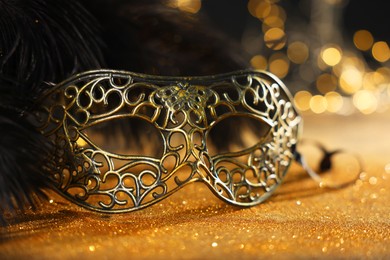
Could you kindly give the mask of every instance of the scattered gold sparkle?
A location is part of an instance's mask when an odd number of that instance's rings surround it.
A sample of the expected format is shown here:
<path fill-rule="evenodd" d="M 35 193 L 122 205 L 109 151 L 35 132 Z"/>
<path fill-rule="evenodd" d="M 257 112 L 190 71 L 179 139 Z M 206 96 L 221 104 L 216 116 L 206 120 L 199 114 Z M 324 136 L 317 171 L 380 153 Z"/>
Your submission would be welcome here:
<path fill-rule="evenodd" d="M 386 164 L 385 168 L 385 172 L 388 174 L 390 174 L 390 163 L 389 163 L 387 164 Z"/>
<path fill-rule="evenodd" d="M 378 181 L 376 177 L 373 176 L 369 178 L 369 183 L 372 185 L 376 185 Z"/>

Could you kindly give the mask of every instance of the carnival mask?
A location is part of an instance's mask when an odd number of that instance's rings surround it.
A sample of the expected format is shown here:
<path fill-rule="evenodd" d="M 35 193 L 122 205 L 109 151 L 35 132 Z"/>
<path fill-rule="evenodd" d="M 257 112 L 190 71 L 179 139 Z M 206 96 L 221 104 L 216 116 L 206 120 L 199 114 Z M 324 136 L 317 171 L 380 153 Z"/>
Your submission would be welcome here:
<path fill-rule="evenodd" d="M 93 210 L 104 212 L 122 212 L 138 210 L 153 204 L 167 197 L 186 185 L 195 182 L 202 182 L 218 197 L 228 203 L 240 206 L 251 206 L 259 204 L 268 198 L 282 181 L 294 157 L 301 122 L 301 118 L 294 107 L 290 93 L 281 81 L 269 73 L 254 71 L 240 71 L 227 74 L 201 77 L 167 77 L 146 75 L 121 71 L 99 70 L 79 74 L 57 85 L 41 99 L 36 117 L 40 131 L 53 141 L 51 177 L 57 191 L 72 202 Z M 145 155 L 140 151 L 129 154 L 109 151 L 103 145 L 110 138 L 104 135 L 98 143 L 91 132 L 101 124 L 111 124 L 123 119 L 140 121 L 152 128 L 157 135 L 162 152 Z M 249 118 L 259 125 L 258 133 L 260 137 L 256 143 L 244 149 L 236 151 L 226 151 L 213 154 L 209 146 L 210 132 L 225 120 L 238 120 L 241 118 Z"/>

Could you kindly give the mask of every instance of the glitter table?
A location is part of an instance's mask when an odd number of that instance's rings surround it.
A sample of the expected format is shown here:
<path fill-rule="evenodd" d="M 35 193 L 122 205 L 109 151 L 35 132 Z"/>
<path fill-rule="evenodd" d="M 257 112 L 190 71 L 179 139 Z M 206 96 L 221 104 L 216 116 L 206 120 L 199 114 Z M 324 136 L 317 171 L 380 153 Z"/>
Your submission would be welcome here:
<path fill-rule="evenodd" d="M 44 205 L 37 212 L 27 212 L 10 221 L 10 226 L 1 229 L 0 239 L 0 259 L 67 259 L 71 258 L 96 259 L 175 259 L 219 259 L 226 258 L 255 259 L 271 257 L 280 258 L 386 258 L 390 257 L 390 168 L 390 114 L 376 114 L 371 116 L 355 115 L 348 117 L 329 115 L 304 115 L 305 122 L 304 137 L 318 140 L 332 148 L 341 147 L 360 154 L 364 159 L 365 171 L 354 184 L 342 189 L 328 190 L 318 188 L 314 182 L 302 174 L 302 169 L 296 166 L 291 169 L 285 182 L 271 199 L 260 205 L 252 208 L 240 209 L 225 204 L 214 197 L 208 189 L 201 184 L 197 184 L 188 186 L 164 201 L 142 211 L 126 214 L 109 215 L 90 212 L 73 205 L 53 194 L 53 201 Z"/>

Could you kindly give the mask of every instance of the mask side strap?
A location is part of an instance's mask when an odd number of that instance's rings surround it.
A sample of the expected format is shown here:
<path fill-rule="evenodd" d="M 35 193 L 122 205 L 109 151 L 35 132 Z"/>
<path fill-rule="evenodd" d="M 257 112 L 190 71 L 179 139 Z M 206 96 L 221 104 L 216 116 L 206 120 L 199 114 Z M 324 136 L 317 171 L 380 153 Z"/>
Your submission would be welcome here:
<path fill-rule="evenodd" d="M 294 160 L 301 165 L 301 166 L 311 178 L 315 181 L 321 186 L 322 180 L 322 179 L 319 174 L 318 174 L 307 164 L 305 159 L 302 155 L 302 154 L 297 151 L 295 151 L 294 156 Z"/>
<path fill-rule="evenodd" d="M 364 170 L 362 160 L 359 155 L 353 154 L 359 165 L 359 170 L 357 175 L 351 180 L 345 183 L 337 185 L 334 185 L 324 182 L 320 174 L 329 170 L 332 169 L 332 157 L 337 154 L 345 152 L 339 149 L 332 151 L 328 151 L 324 146 L 317 142 L 314 142 L 314 145 L 318 147 L 322 152 L 323 156 L 319 164 L 319 169 L 318 173 L 311 168 L 306 161 L 304 157 L 301 153 L 296 150 L 294 154 L 294 160 L 301 165 L 301 166 L 306 172 L 314 181 L 318 183 L 321 188 L 339 189 L 355 183 L 355 181 L 359 179 L 360 175 Z"/>

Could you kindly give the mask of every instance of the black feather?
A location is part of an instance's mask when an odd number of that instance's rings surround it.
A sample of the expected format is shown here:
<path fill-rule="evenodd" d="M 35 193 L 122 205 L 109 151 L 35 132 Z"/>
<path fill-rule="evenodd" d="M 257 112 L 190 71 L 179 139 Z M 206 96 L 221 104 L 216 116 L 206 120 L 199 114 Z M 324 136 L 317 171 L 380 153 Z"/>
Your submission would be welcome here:
<path fill-rule="evenodd" d="M 102 57 L 100 49 L 101 44 L 96 36 L 97 32 L 96 23 L 91 16 L 77 1 L 45 0 L 0 0 L 0 44 L 1 48 L 0 61 L 0 73 L 20 86 L 24 93 L 30 93 L 40 86 L 43 81 L 52 82 L 60 81 L 74 73 L 90 69 L 95 69 L 101 66 Z"/>
<path fill-rule="evenodd" d="M 48 181 L 43 173 L 44 167 L 43 167 L 46 162 L 48 147 L 48 143 L 46 139 L 35 130 L 33 126 L 18 113 L 14 111 L 4 108 L 0 108 L 0 163 L 1 167 L 0 180 L 0 223 L 4 224 L 4 220 L 3 215 L 5 211 L 11 213 L 30 207 L 35 208 L 36 201 L 46 197 L 42 190 L 49 185 Z"/>
<path fill-rule="evenodd" d="M 97 36 L 96 22 L 92 17 L 77 1 L 71 0 L 66 1 L 58 0 L 0 0 L 0 204 L 0 221 L 5 211 L 12 213 L 35 205 L 36 198 L 43 198 L 44 194 L 41 190 L 49 185 L 44 172 L 48 151 L 49 143 L 41 134 L 37 132 L 28 120 L 28 114 L 36 99 L 49 85 L 45 82 L 59 82 L 74 73 L 90 69 L 100 68 L 102 64 L 101 42 Z"/>

